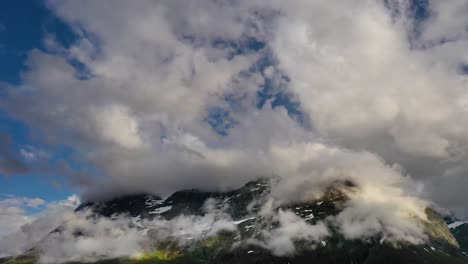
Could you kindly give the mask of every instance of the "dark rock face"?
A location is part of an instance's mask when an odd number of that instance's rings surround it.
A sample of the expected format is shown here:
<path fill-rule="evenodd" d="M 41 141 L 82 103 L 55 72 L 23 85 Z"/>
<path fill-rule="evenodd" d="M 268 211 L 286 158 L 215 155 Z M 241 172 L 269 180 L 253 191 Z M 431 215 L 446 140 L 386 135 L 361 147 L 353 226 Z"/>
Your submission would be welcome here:
<path fill-rule="evenodd" d="M 269 183 L 263 179 L 258 181 L 247 183 L 242 189 L 224 193 L 204 192 L 196 190 L 184 190 L 176 192 L 164 200 L 157 196 L 144 194 L 121 197 L 103 202 L 81 204 L 75 211 L 90 209 L 99 215 L 107 217 L 120 214 L 127 214 L 133 217 L 140 216 L 147 219 L 161 218 L 169 220 L 180 215 L 204 215 L 203 207 L 206 201 L 211 198 L 219 200 L 228 205 L 227 212 L 235 221 L 249 214 L 247 208 L 250 203 L 255 200 L 261 200 L 269 191 Z"/>
<path fill-rule="evenodd" d="M 322 248 L 312 251 L 301 252 L 291 257 L 279 257 L 271 255 L 269 252 L 259 249 L 254 253 L 246 254 L 244 250 L 238 249 L 226 254 L 219 256 L 214 263 L 288 263 L 292 264 L 313 263 L 321 263 L 325 264 L 332 263 L 336 264 L 343 263 L 363 263 L 367 264 L 400 263 L 467 263 L 461 258 L 446 255 L 442 252 L 434 252 L 428 251 L 421 247 L 410 246 L 399 249 L 386 244 L 380 245 L 360 244 L 353 248 L 348 248 L 344 247 L 340 248 L 331 247 L 326 249 Z"/>
<path fill-rule="evenodd" d="M 451 228 L 451 232 L 458 242 L 460 246 L 461 253 L 468 257 L 468 223 L 463 223 L 465 224 L 462 224 L 453 228 Z"/>
<path fill-rule="evenodd" d="M 130 196 L 116 199 L 102 203 L 86 204 L 78 209 L 91 208 L 94 212 L 107 217 L 123 213 L 148 219 L 161 218 L 169 220 L 180 215 L 204 215 L 203 206 L 208 199 L 212 198 L 222 201 L 222 205 L 228 205 L 226 211 L 238 223 L 239 233 L 235 235 L 225 234 L 216 239 L 215 245 L 197 244 L 184 248 L 177 248 L 177 251 L 184 253 L 173 259 L 168 263 L 346 263 L 467 263 L 467 259 L 463 255 L 441 216 L 430 208 L 425 211 L 430 222 L 424 223 L 426 232 L 430 238 L 429 243 L 421 245 L 400 244 L 396 245 L 384 242 L 380 236 L 368 241 L 354 240 L 347 240 L 337 232 L 332 229 L 333 235 L 317 245 L 314 250 L 304 246 L 308 241 L 297 241 L 296 245 L 297 251 L 293 256 L 275 256 L 269 251 L 259 246 L 243 244 L 244 238 L 257 237 L 256 231 L 269 225 L 262 217 L 256 214 L 261 207 L 261 203 L 270 190 L 268 181 L 260 180 L 255 182 L 250 182 L 241 189 L 224 193 L 201 192 L 196 190 L 187 190 L 177 192 L 165 200 L 158 197 L 146 195 Z M 353 184 L 348 182 L 339 182 L 330 188 L 321 199 L 311 202 L 278 206 L 277 210 L 289 210 L 305 220 L 308 224 L 314 224 L 329 217 L 338 214 L 342 209 L 347 198 L 339 188 L 354 188 Z"/>
<path fill-rule="evenodd" d="M 110 217 L 113 215 L 123 214 L 127 214 L 131 216 L 136 216 L 150 212 L 148 210 L 151 201 L 162 201 L 161 197 L 148 195 L 140 194 L 142 195 L 135 195 L 120 197 L 105 202 L 91 203 L 91 202 L 80 205 L 75 211 L 79 211 L 88 208 L 92 208 L 94 212 L 98 214 L 106 217 Z"/>
<path fill-rule="evenodd" d="M 454 216 L 452 215 L 445 215 L 444 219 L 448 225 L 452 234 L 457 241 L 460 247 L 460 252 L 461 250 L 462 254 L 468 257 L 468 221 L 461 221 Z"/>

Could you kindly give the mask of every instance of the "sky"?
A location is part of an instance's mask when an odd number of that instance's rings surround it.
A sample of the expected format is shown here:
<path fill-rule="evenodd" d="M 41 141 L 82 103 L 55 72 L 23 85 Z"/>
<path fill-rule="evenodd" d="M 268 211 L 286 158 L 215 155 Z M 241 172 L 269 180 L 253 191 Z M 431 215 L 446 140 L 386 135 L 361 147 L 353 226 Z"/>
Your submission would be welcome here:
<path fill-rule="evenodd" d="M 379 207 L 392 208 L 391 201 L 401 200 L 403 214 L 417 214 L 428 204 L 452 212 L 462 219 L 468 217 L 465 191 L 468 187 L 468 94 L 466 76 L 468 65 L 468 4 L 465 0 L 441 1 L 368 0 L 354 1 L 276 0 L 131 1 L 20 0 L 0 2 L 0 143 L 0 201 L 15 199 L 0 204 L 2 214 L 30 221 L 47 210 L 48 205 L 80 200 L 101 200 L 132 193 L 150 193 L 166 196 L 177 190 L 191 188 L 220 191 L 234 189 L 258 177 L 281 177 L 273 195 L 283 201 L 304 201 L 317 196 L 333 181 L 351 179 L 363 190 L 350 211 L 338 220 L 346 223 L 356 212 L 381 219 Z M 363 201 L 376 198 L 379 203 L 363 206 Z M 31 205 L 29 199 L 40 199 L 45 202 Z"/>
<path fill-rule="evenodd" d="M 45 47 L 42 40 L 44 33 L 53 32 L 59 35 L 64 42 L 68 41 L 72 35 L 67 26 L 62 23 L 47 9 L 42 1 L 15 1 L 1 2 L 0 7 L 1 12 L 0 25 L 0 82 L 11 84 L 21 84 L 21 72 L 25 70 L 25 62 L 28 52 L 32 49 Z M 21 176 L 15 178 L 16 173 L 3 172 L 3 167 L 0 173 L 0 193 L 6 195 L 12 195 L 24 197 L 40 197 L 48 201 L 63 199 L 74 193 L 66 183 L 65 179 L 59 175 L 51 177 L 44 177 L 40 171 L 21 171 Z M 28 125 L 11 117 L 3 108 L 0 112 L 0 132 L 3 148 L 7 151 L 13 150 L 12 154 L 23 148 L 33 148 L 39 145 L 34 140 Z M 9 155 L 1 154 L 2 166 L 9 166 L 3 163 L 16 163 L 9 159 Z M 12 158 L 18 161 L 25 157 L 13 156 Z"/>

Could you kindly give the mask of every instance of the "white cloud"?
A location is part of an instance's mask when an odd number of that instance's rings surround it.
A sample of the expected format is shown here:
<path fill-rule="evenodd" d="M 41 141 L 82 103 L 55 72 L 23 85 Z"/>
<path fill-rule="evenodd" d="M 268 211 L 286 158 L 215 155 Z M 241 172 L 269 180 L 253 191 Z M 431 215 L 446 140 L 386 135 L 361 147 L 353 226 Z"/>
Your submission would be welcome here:
<path fill-rule="evenodd" d="M 133 148 L 138 147 L 142 144 L 142 140 L 138 134 L 138 122 L 129 112 L 128 108 L 116 105 L 114 105 L 104 109 L 93 109 L 90 114 L 94 120 L 94 125 L 96 128 L 96 132 L 102 140 L 128 148 Z"/>
<path fill-rule="evenodd" d="M 32 160 L 36 159 L 36 157 L 34 153 L 25 149 L 20 149 L 20 152 L 23 157 L 27 160 Z"/>
<path fill-rule="evenodd" d="M 379 187 L 369 185 L 362 187 L 359 191 L 350 194 L 352 198 L 345 204 L 345 209 L 338 214 L 334 220 L 337 227 L 346 238 L 351 239 L 365 239 L 375 237 L 376 234 L 380 234 L 385 237 L 387 241 L 398 242 L 404 241 L 413 244 L 419 244 L 425 242 L 428 238 L 424 231 L 423 221 L 428 221 L 424 210 L 425 204 L 421 201 L 412 197 L 404 196 L 398 188 L 381 186 Z"/>
<path fill-rule="evenodd" d="M 311 247 L 331 235 L 327 227 L 322 221 L 314 225 L 307 224 L 303 219 L 292 212 L 280 210 L 275 217 L 279 224 L 279 228 L 270 232 L 266 232 L 266 241 L 264 246 L 272 251 L 274 254 L 279 256 L 292 255 L 296 252 L 295 242 L 305 243 L 304 248 L 309 243 Z"/>
<path fill-rule="evenodd" d="M 17 197 L 13 196 L 6 199 L 0 200 L 0 257 L 12 255 L 21 254 L 28 250 L 36 243 L 41 240 L 50 232 L 59 226 L 62 216 L 66 212 L 73 212 L 80 202 L 76 195 L 72 195 L 66 200 L 48 203 L 42 199 L 38 198 Z M 41 209 L 41 213 L 32 214 L 27 210 L 31 208 Z"/>
<path fill-rule="evenodd" d="M 329 1 L 325 4 L 315 1 L 301 2 L 285 8 L 285 14 L 277 23 L 272 46 L 279 61 L 278 67 L 285 71 L 291 78 L 290 88 L 296 93 L 304 110 L 310 115 L 319 135 L 348 148 L 359 150 L 364 149 L 378 154 L 389 163 L 399 163 L 407 172 L 427 186 L 425 195 L 453 209 L 462 207 L 455 194 L 462 193 L 465 187 L 459 188 L 460 180 L 444 181 L 444 189 L 440 188 L 440 176 L 453 167 L 464 166 L 463 173 L 467 171 L 464 161 L 467 157 L 468 143 L 466 135 L 468 127 L 466 100 L 466 82 L 456 69 L 464 59 L 464 52 L 452 51 L 450 47 L 466 44 L 465 38 L 459 38 L 453 43 L 443 44 L 424 50 L 413 49 L 408 41 L 408 19 L 395 20 L 384 6 L 375 1 L 364 1 L 362 5 L 353 3 L 346 7 L 340 7 L 336 1 Z M 459 26 L 466 24 L 460 14 L 466 14 L 459 0 L 449 4 L 431 3 L 433 11 L 458 22 L 445 23 L 443 18 L 431 18 L 424 25 L 425 32 L 436 34 L 460 32 Z M 417 41 L 419 45 L 433 44 L 424 33 Z M 300 15 L 299 6 L 304 10 L 308 10 L 308 14 Z M 466 209 L 457 211 L 466 215 Z M 447 36 L 438 36 L 441 40 Z"/>
<path fill-rule="evenodd" d="M 416 197 L 428 198 L 463 215 L 468 215 L 464 194 L 467 187 L 468 127 L 468 96 L 465 77 L 456 69 L 467 60 L 464 1 L 439 4 L 431 2 L 432 16 L 422 24 L 420 37 L 414 35 L 413 20 L 404 1 L 391 1 L 392 11 L 380 1 L 297 0 L 285 2 L 277 0 L 229 1 L 202 0 L 194 4 L 189 0 L 159 1 L 62 1 L 50 0 L 47 6 L 77 32 L 78 40 L 68 49 L 47 38 L 53 53 L 35 50 L 29 52 L 23 86 L 9 89 L 7 99 L 2 105 L 10 114 L 40 131 L 48 144 L 70 144 L 97 173 L 86 177 L 78 173 L 69 173 L 70 181 L 84 190 L 89 198 L 99 199 L 119 194 L 149 192 L 166 195 L 178 189 L 197 188 L 208 190 L 224 190 L 238 187 L 247 181 L 262 176 L 279 175 L 282 179 L 274 194 L 285 201 L 307 200 L 319 196 L 333 180 L 352 179 L 362 191 L 351 198 L 348 209 L 337 220 L 349 238 L 383 232 L 393 238 L 416 242 L 421 240 L 420 227 L 408 223 L 408 216 L 421 216 L 427 203 Z M 265 77 L 282 86 L 272 88 L 275 92 L 284 91 L 295 101 L 305 121 L 300 123 L 290 117 L 283 106 L 272 109 L 270 101 L 258 110 L 259 93 L 265 83 Z M 226 111 L 232 120 L 220 122 L 233 124 L 225 137 L 215 133 L 206 120 L 214 108 Z M 69 62 L 79 60 L 90 74 L 83 77 Z M 256 50 L 245 44 L 250 38 L 266 44 L 264 49 Z M 265 69 L 258 68 L 257 61 L 266 56 L 274 62 Z M 395 200 L 401 201 L 398 207 L 391 203 Z"/>
<path fill-rule="evenodd" d="M 61 263 L 71 261 L 90 261 L 97 260 L 103 257 L 109 258 L 127 256 L 135 256 L 143 251 L 141 244 L 145 238 L 140 235 L 137 229 L 129 227 L 127 218 L 121 218 L 112 220 L 105 218 L 100 218 L 92 221 L 90 216 L 83 212 L 78 213 L 68 212 L 61 215 L 61 231 L 49 234 L 39 243 L 37 249 L 40 253 L 40 263 Z M 75 236 L 78 231 L 84 235 L 79 236 Z"/>
<path fill-rule="evenodd" d="M 5 206 L 1 205 L 0 208 L 0 217 L 1 215 L 0 224 L 1 227 L 0 232 L 0 237 L 3 237 L 11 232 L 17 230 L 23 225 L 30 222 L 32 218 L 25 216 L 25 211 L 19 207 L 11 206 Z"/>
<path fill-rule="evenodd" d="M 72 261 L 94 261 L 104 258 L 123 257 L 121 256 L 136 257 L 140 256 L 146 251 L 157 249 L 160 241 L 172 240 L 182 246 L 191 241 L 205 239 L 216 234 L 220 231 L 225 230 L 236 231 L 237 227 L 229 216 L 216 208 L 208 207 L 205 216 L 180 216 L 168 221 L 163 219 L 145 220 L 138 217 L 133 218 L 122 215 L 111 218 L 98 217 L 85 210 L 74 212 L 78 202 L 76 196 L 70 196 L 67 200 L 50 203 L 45 211 L 12 233 L 0 239 L 0 256 L 6 256 L 20 254 L 31 248 L 37 250 L 40 263 L 60 263 Z M 58 232 L 51 232 L 58 229 Z"/>

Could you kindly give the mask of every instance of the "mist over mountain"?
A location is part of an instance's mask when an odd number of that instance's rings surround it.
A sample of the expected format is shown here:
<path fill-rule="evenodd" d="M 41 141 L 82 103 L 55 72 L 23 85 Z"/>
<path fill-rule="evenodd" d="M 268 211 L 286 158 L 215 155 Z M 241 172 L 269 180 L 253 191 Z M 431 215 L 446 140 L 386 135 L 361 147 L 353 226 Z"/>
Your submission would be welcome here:
<path fill-rule="evenodd" d="M 192 189 L 179 191 L 164 199 L 157 196 L 141 194 L 120 197 L 103 202 L 87 202 L 62 218 L 63 222 L 48 233 L 43 233 L 42 239 L 35 241 L 24 241 L 24 253 L 14 258 L 4 258 L 2 263 L 237 263 L 424 263 L 467 263 L 465 244 L 460 245 L 449 230 L 442 216 L 431 208 L 426 208 L 422 216 L 408 216 L 400 226 L 390 220 L 367 218 L 364 223 L 349 218 L 353 202 L 352 194 L 361 191 L 350 181 L 338 181 L 329 185 L 322 196 L 307 202 L 283 203 L 270 196 L 276 182 L 263 179 L 247 183 L 240 189 L 227 192 L 204 192 Z M 381 212 L 392 218 L 393 212 L 383 207 Z M 455 221 L 448 227 L 455 228 L 462 225 Z"/>
<path fill-rule="evenodd" d="M 455 240 L 466 241 L 465 231 L 449 230 L 438 212 L 452 214 L 461 221 L 468 218 L 465 192 L 468 187 L 468 93 L 467 80 L 468 1 L 462 0 L 443 1 L 365 0 L 355 1 L 281 0 L 140 0 L 136 1 L 114 0 L 46 0 L 43 5 L 70 30 L 74 40 L 66 43 L 53 33 L 43 32 L 43 47 L 28 51 L 19 84 L 0 82 L 0 110 L 28 127 L 37 146 L 19 146 L 11 142 L 12 134 L 0 137 L 5 146 L 0 151 L 0 173 L 12 178 L 36 172 L 43 176 L 60 175 L 78 192 L 83 205 L 75 213 L 76 199 L 55 202 L 35 216 L 25 211 L 36 208 L 25 199 L 0 200 L 0 229 L 0 256 L 28 256 L 28 252 L 43 263 L 135 258 L 161 249 L 179 262 L 214 239 L 217 252 L 202 256 L 216 259 L 215 263 L 253 259 L 242 253 L 260 250 L 259 263 L 279 263 L 314 258 L 325 263 L 378 263 L 390 255 L 413 263 L 462 263 L 466 248 Z M 255 192 L 254 181 L 272 182 L 263 196 L 250 195 L 248 200 L 237 201 L 235 195 Z M 257 223 L 254 235 L 236 220 Z M 328 207 L 319 218 L 319 201 Z M 329 197 L 334 191 L 340 199 L 336 201 Z M 336 252 L 345 259 L 331 259 Z M 242 249 L 244 244 L 256 249 Z"/>

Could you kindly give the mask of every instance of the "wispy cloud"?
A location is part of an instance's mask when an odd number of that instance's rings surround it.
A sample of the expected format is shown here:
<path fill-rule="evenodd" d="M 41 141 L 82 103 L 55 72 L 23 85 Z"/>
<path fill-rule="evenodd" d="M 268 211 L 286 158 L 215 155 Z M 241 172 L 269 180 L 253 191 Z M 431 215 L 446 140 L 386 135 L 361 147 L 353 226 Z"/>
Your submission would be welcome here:
<path fill-rule="evenodd" d="M 47 202 L 40 198 L 34 198 L 11 196 L 5 199 L 0 199 L 0 257 L 21 254 L 28 250 L 45 237 L 50 232 L 57 228 L 64 219 L 63 215 L 67 213 L 73 212 L 75 208 L 79 205 L 80 201 L 76 195 L 72 195 L 67 200 L 59 201 Z M 38 213 L 32 214 L 29 209 L 41 209 Z"/>
<path fill-rule="evenodd" d="M 148 192 L 166 195 L 178 189 L 197 188 L 208 190 L 223 190 L 235 188 L 252 179 L 279 175 L 282 180 L 276 195 L 285 200 L 307 199 L 322 192 L 333 179 L 354 179 L 362 191 L 337 220 L 350 237 L 380 231 L 349 223 L 349 217 L 367 223 L 382 221 L 418 233 L 398 215 L 419 214 L 427 204 L 423 199 L 431 200 L 464 216 L 468 215 L 466 204 L 468 141 L 468 96 L 465 78 L 458 69 L 467 57 L 466 2 L 461 0 L 427 6 L 430 18 L 417 22 L 407 1 L 341 1 L 337 0 L 251 1 L 176 0 L 164 2 L 143 1 L 64 1 L 50 0 L 47 5 L 57 16 L 74 29 L 78 40 L 68 48 L 48 37 L 50 52 L 34 50 L 28 54 L 23 86 L 10 88 L 1 106 L 12 116 L 47 136 L 41 139 L 51 145 L 67 144 L 73 147 L 93 173 L 86 175 L 67 170 L 70 181 L 85 190 L 87 200 L 138 192 Z M 280 91 L 297 104 L 297 110 L 304 119 L 293 118 L 284 103 L 273 95 L 268 101 L 260 96 L 268 84 L 273 91 Z M 225 126 L 222 135 L 209 122 L 212 108 L 223 110 L 216 118 L 229 117 L 229 126 Z M 0 161 L 1 170 L 15 171 L 8 167 Z M 401 201 L 399 209 L 392 206 L 394 199 Z M 395 215 L 388 215 L 379 208 L 387 208 Z M 32 157 L 29 152 L 23 152 L 24 158 Z M 260 108 L 258 101 L 266 101 Z"/>

